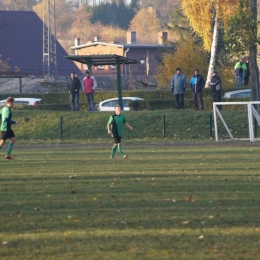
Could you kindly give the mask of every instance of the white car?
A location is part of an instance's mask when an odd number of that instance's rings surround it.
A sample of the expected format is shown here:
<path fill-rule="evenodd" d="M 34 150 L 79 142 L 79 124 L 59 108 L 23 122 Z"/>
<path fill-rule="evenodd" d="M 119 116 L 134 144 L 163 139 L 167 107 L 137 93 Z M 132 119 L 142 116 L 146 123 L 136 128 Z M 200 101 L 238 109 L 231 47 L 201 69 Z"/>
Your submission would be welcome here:
<path fill-rule="evenodd" d="M 97 109 L 97 110 L 102 111 L 114 111 L 115 106 L 119 104 L 118 98 L 111 98 L 113 99 L 108 99 L 99 103 Z M 142 98 L 134 97 L 124 97 L 122 98 L 123 102 L 123 107 L 125 111 L 129 111 L 130 110 L 129 105 L 129 101 L 132 100 L 143 100 Z"/>
<path fill-rule="evenodd" d="M 251 89 L 246 89 L 242 90 L 238 90 L 229 92 L 227 92 L 224 94 L 224 98 L 245 98 L 250 97 L 251 93 Z"/>
<path fill-rule="evenodd" d="M 14 101 L 14 106 L 22 106 L 33 105 L 37 105 L 41 103 L 42 99 L 34 98 L 15 98 Z M 0 103 L 0 107 L 5 106 L 6 104 L 6 98 L 5 100 L 1 100 Z"/>

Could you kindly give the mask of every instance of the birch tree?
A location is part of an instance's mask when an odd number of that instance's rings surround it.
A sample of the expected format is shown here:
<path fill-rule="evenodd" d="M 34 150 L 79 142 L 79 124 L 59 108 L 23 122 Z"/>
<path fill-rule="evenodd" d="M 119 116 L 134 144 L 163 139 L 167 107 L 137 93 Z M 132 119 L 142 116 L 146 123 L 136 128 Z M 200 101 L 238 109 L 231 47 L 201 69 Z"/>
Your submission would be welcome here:
<path fill-rule="evenodd" d="M 218 32 L 222 23 L 225 29 L 228 23 L 228 18 L 232 15 L 236 13 L 238 5 L 239 0 L 199 0 L 199 4 L 197 0 L 181 0 L 184 12 L 188 19 L 192 27 L 197 34 L 202 37 L 204 45 L 205 50 L 210 51 L 211 55 L 206 83 L 206 88 L 210 80 L 210 76 L 214 70 L 217 56 Z"/>

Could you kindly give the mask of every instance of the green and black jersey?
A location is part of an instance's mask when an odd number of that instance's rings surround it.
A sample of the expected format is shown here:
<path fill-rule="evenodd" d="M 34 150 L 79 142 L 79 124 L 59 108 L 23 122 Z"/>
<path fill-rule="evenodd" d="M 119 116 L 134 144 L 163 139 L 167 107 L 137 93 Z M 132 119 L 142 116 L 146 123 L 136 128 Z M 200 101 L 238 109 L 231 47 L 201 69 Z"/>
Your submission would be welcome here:
<path fill-rule="evenodd" d="M 11 125 L 14 124 L 16 123 L 10 119 L 12 118 L 12 113 L 10 107 L 6 106 L 5 105 L 2 109 L 0 114 L 1 114 L 2 123 L 1 124 L 1 131 L 7 131 L 11 129 Z"/>
<path fill-rule="evenodd" d="M 113 123 L 113 117 L 114 117 L 117 127 L 118 134 L 121 138 L 122 136 L 122 130 L 123 126 L 126 122 L 126 119 L 124 115 L 122 114 L 118 115 L 114 114 L 115 115 L 110 116 L 108 123 L 108 124 L 112 125 Z"/>

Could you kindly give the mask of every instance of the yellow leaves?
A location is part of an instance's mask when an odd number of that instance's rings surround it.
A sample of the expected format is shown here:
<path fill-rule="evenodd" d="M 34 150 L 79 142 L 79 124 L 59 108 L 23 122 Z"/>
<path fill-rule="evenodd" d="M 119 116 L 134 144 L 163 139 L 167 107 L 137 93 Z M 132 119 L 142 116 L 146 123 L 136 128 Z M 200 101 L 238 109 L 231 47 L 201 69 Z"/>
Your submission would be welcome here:
<path fill-rule="evenodd" d="M 93 197 L 92 200 L 95 201 L 98 199 L 95 197 Z"/>
<path fill-rule="evenodd" d="M 190 196 L 185 200 L 189 202 L 194 202 L 196 200 L 192 197 Z"/>
<path fill-rule="evenodd" d="M 182 71 L 187 78 L 187 82 L 194 73 L 194 68 L 200 68 L 200 74 L 205 75 L 207 72 L 208 67 L 207 54 L 199 47 L 193 44 L 193 39 L 188 39 L 188 40 L 178 45 L 176 51 L 173 53 L 166 53 L 162 55 L 163 62 L 158 68 L 155 77 L 158 81 L 159 88 L 169 86 L 170 81 L 172 77 L 176 72 L 176 67 L 180 67 Z"/>
<path fill-rule="evenodd" d="M 141 35 L 141 37 L 137 38 L 138 43 L 156 43 L 158 39 L 157 40 L 157 35 L 161 28 L 159 19 L 157 17 L 156 12 L 154 9 L 150 8 L 141 8 L 137 13 L 131 22 L 130 26 L 130 30 L 136 31 L 137 35 Z"/>
<path fill-rule="evenodd" d="M 227 26 L 228 19 L 231 15 L 235 14 L 237 10 L 239 0 L 200 0 L 199 5 L 197 0 L 181 0 L 183 9 L 185 14 L 190 22 L 190 23 L 195 32 L 196 31 L 198 35 L 202 37 L 204 42 L 204 48 L 209 51 L 211 49 L 212 37 L 212 23 L 214 12 L 216 12 L 219 18 L 224 22 L 224 26 Z"/>
<path fill-rule="evenodd" d="M 183 221 L 182 224 L 185 225 L 189 224 L 189 221 Z"/>
<path fill-rule="evenodd" d="M 75 223 L 79 223 L 82 222 L 78 219 L 75 219 L 74 221 Z"/>
<path fill-rule="evenodd" d="M 204 235 L 202 235 L 197 238 L 201 239 L 204 239 Z"/>

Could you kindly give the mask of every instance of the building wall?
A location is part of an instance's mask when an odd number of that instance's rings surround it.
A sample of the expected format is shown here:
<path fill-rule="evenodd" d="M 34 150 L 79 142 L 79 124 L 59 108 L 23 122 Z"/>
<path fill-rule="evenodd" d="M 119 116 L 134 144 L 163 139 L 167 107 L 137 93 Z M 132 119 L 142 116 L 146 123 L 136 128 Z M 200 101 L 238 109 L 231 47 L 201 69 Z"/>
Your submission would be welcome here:
<path fill-rule="evenodd" d="M 85 48 L 80 49 L 77 51 L 78 55 L 95 55 L 110 54 L 114 54 L 118 55 L 123 56 L 123 48 L 118 47 L 116 46 L 99 45 L 95 46 L 92 46 Z M 101 75 L 99 76 L 106 75 L 113 75 L 117 73 L 116 70 L 116 66 L 104 65 L 106 66 L 102 66 L 96 67 L 92 66 L 92 75 Z M 88 69 L 87 65 L 80 63 L 76 63 L 79 68 L 83 73 Z M 122 66 L 121 65 L 121 70 L 123 74 L 123 71 L 124 67 Z"/>
<path fill-rule="evenodd" d="M 126 75 L 130 75 L 130 74 L 139 76 L 143 76 L 146 75 L 146 68 L 147 66 L 146 61 L 147 61 L 146 57 L 148 57 L 148 63 L 149 69 L 148 74 L 153 76 L 156 72 L 157 66 L 159 65 L 156 59 L 156 56 L 160 54 L 157 48 L 152 47 L 142 48 L 144 47 L 138 48 L 134 47 L 136 48 L 129 48 L 129 50 L 127 53 L 127 58 L 146 62 L 143 64 L 139 64 L 127 65 L 127 70 Z"/>
<path fill-rule="evenodd" d="M 133 44 L 133 47 L 129 46 L 124 48 L 108 45 L 103 45 L 91 46 L 80 49 L 77 50 L 77 55 L 91 55 L 114 54 L 124 56 L 126 51 L 129 47 L 129 51 L 126 53 L 126 57 L 135 60 L 146 62 L 146 58 L 148 54 L 149 60 L 149 75 L 154 75 L 156 71 L 158 63 L 155 56 L 160 55 L 159 51 L 157 47 L 138 47 Z M 146 63 L 143 64 L 121 65 L 121 74 L 125 75 L 146 76 Z M 102 76 L 107 75 L 115 75 L 117 72 L 116 66 L 105 65 L 105 66 L 92 67 L 92 75 L 98 75 Z M 84 73 L 88 69 L 87 65 L 80 63 L 76 63 L 79 69 Z"/>

